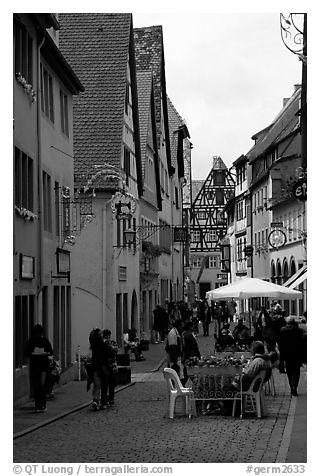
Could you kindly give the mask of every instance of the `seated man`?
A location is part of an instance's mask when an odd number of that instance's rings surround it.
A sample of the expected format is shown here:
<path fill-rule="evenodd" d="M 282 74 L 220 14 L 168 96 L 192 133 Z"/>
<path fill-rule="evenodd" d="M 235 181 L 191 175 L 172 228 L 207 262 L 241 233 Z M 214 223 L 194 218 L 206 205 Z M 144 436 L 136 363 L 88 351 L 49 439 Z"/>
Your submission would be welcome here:
<path fill-rule="evenodd" d="M 271 375 L 272 366 L 269 355 L 265 353 L 265 349 L 264 344 L 260 341 L 255 341 L 252 346 L 252 357 L 243 370 L 242 383 L 242 390 L 245 391 L 249 389 L 251 383 L 254 379 L 261 371 L 266 370 L 265 381 L 269 379 Z M 233 381 L 233 385 L 238 391 L 240 388 L 239 381 Z"/>
<path fill-rule="evenodd" d="M 220 335 L 218 339 L 215 334 L 215 339 L 216 337 L 215 350 L 218 352 L 226 351 L 230 349 L 232 352 L 234 349 L 235 345 L 235 341 L 231 334 L 230 335 L 228 329 L 224 328 L 220 331 Z"/>
<path fill-rule="evenodd" d="M 246 346 L 250 345 L 252 341 L 248 327 L 246 327 L 243 323 L 243 319 L 240 318 L 238 321 L 238 325 L 234 328 L 233 336 L 236 343 L 240 346 Z"/>
<path fill-rule="evenodd" d="M 136 361 L 140 361 L 145 360 L 145 359 L 142 353 L 142 346 L 137 336 L 137 332 L 134 328 L 130 330 L 129 328 L 128 334 L 124 334 L 124 346 L 125 350 L 130 350 L 134 353 Z"/>
<path fill-rule="evenodd" d="M 270 378 L 272 369 L 272 365 L 269 358 L 269 354 L 265 354 L 265 350 L 264 345 L 261 341 L 255 341 L 252 346 L 252 357 L 243 370 L 242 383 L 242 390 L 244 391 L 248 390 L 251 384 L 254 379 L 261 371 L 266 370 L 266 373 L 264 381 L 266 381 Z M 236 377 L 232 383 L 227 389 L 227 390 L 235 393 L 240 391 L 240 379 Z M 225 414 L 231 414 L 233 404 L 232 400 L 228 401 L 224 401 L 223 406 L 221 411 Z"/>

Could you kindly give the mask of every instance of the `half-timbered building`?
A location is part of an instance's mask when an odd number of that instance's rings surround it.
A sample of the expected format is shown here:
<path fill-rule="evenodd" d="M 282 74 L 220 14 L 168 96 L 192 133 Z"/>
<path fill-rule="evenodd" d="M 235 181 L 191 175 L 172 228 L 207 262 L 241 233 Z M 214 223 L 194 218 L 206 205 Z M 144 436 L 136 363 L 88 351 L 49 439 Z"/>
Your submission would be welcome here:
<path fill-rule="evenodd" d="M 196 282 L 196 288 L 198 295 L 202 300 L 205 296 L 206 291 L 227 284 L 227 276 L 220 271 L 220 240 L 226 234 L 227 228 L 227 219 L 225 210 L 225 206 L 228 201 L 234 194 L 235 185 L 234 180 L 228 169 L 220 157 L 213 157 L 213 162 L 211 171 L 198 189 L 198 192 L 194 195 L 191 207 L 190 220 L 190 252 L 191 274 L 192 281 Z"/>

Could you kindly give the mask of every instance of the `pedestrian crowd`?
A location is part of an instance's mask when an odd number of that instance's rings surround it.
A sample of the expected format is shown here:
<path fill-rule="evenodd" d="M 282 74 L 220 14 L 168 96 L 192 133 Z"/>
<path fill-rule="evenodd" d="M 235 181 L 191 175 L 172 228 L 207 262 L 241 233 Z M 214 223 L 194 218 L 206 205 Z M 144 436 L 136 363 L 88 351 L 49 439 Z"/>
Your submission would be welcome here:
<path fill-rule="evenodd" d="M 218 331 L 213 334 L 213 352 L 229 352 L 250 350 L 254 353 L 245 372 L 251 380 L 264 367 L 278 367 L 279 371 L 287 374 L 292 396 L 296 396 L 300 375 L 301 366 L 307 362 L 307 312 L 300 321 L 295 316 L 287 316 L 279 303 L 272 303 L 270 310 L 262 307 L 255 322 L 253 336 L 242 318 L 238 316 L 238 322 L 231 333 L 229 319 L 236 315 L 236 303 L 230 301 L 224 309 L 218 304 L 208 305 L 208 301 L 196 300 L 190 307 L 183 301 L 177 303 L 166 301 L 166 306 L 157 305 L 153 312 L 153 343 L 165 342 L 165 351 L 168 366 L 176 371 L 184 386 L 189 378 L 185 362 L 193 358 L 201 358 L 197 338 L 202 324 L 203 336 L 209 336 L 209 326 L 212 321 L 218 322 Z M 91 355 L 85 365 L 87 373 L 87 391 L 92 387 L 93 402 L 92 406 L 94 410 L 103 409 L 113 405 L 118 371 L 117 361 L 118 345 L 111 337 L 111 330 L 97 328 L 90 331 L 89 340 Z M 31 395 L 34 399 L 36 412 L 46 412 L 47 399 L 53 397 L 53 386 L 60 381 L 61 363 L 54 359 L 52 346 L 40 324 L 36 324 L 33 328 L 31 336 L 26 345 L 26 354 L 29 358 L 29 368 Z M 145 360 L 142 351 L 142 344 L 135 329 L 129 330 L 124 336 L 124 352 L 132 351 L 137 361 Z M 243 380 L 246 385 L 250 382 Z"/>

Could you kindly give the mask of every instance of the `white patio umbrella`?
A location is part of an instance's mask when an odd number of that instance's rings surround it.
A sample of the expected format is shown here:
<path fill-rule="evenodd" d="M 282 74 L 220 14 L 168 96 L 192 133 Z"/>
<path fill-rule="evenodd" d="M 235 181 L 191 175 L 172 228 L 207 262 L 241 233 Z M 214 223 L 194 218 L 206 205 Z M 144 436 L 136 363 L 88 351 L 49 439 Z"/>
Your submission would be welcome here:
<path fill-rule="evenodd" d="M 224 300 L 233 298 L 235 300 L 239 300 L 257 297 L 264 297 L 287 300 L 296 299 L 302 296 L 301 292 L 256 278 L 244 277 L 246 278 L 241 278 L 237 281 L 233 283 L 207 292 L 205 297 L 211 300 Z"/>

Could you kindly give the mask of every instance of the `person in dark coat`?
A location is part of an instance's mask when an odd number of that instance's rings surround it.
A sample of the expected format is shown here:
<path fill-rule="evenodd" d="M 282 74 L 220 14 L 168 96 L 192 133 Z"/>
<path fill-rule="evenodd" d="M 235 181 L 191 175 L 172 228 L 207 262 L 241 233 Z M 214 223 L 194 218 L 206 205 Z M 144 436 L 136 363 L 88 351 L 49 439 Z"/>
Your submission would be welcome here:
<path fill-rule="evenodd" d="M 116 378 L 118 371 L 117 361 L 118 347 L 117 343 L 111 339 L 111 331 L 108 329 L 104 329 L 102 333 L 107 354 L 107 361 L 106 384 L 106 389 L 108 393 L 107 401 L 107 405 L 110 406 L 114 405 L 114 399 L 116 383 Z"/>
<path fill-rule="evenodd" d="M 95 410 L 99 410 L 107 407 L 107 400 L 108 356 L 101 329 L 97 328 L 92 330 L 89 337 L 90 346 L 92 354 L 92 359 L 93 387 L 92 395 L 93 397 L 92 408 Z"/>
<path fill-rule="evenodd" d="M 182 353 L 182 360 L 183 364 L 187 359 L 189 359 L 192 357 L 196 357 L 201 358 L 201 355 L 199 349 L 197 340 L 193 333 L 193 324 L 191 321 L 187 321 L 184 326 L 184 330 L 182 336 L 183 340 Z"/>
<path fill-rule="evenodd" d="M 235 342 L 241 346 L 246 345 L 250 345 L 252 341 L 248 327 L 243 324 L 243 319 L 239 317 L 237 326 L 234 328 L 233 335 Z"/>
<path fill-rule="evenodd" d="M 211 321 L 211 307 L 209 306 L 207 301 L 205 301 L 204 304 L 204 313 L 201 314 L 200 318 L 202 318 L 203 334 L 205 336 L 209 336 L 209 325 Z"/>
<path fill-rule="evenodd" d="M 162 343 L 163 341 L 164 343 L 165 336 L 167 332 L 168 326 L 168 315 L 165 309 L 158 304 L 156 307 L 153 311 L 154 318 L 153 329 L 155 332 L 155 342 L 158 343 L 159 341 L 159 336 Z"/>
<path fill-rule="evenodd" d="M 234 352 L 236 343 L 233 337 L 229 332 L 227 328 L 223 328 L 220 333 L 218 338 L 215 333 L 214 335 L 215 339 L 215 349 L 217 352 L 221 352 L 229 350 Z"/>
<path fill-rule="evenodd" d="M 49 356 L 53 356 L 53 352 L 51 344 L 44 334 L 44 330 L 41 324 L 36 324 L 33 328 L 32 335 L 28 341 L 26 347 L 26 354 L 29 358 L 30 366 L 29 368 L 30 372 L 30 381 L 35 402 L 35 412 L 39 413 L 47 411 L 46 402 L 47 377 L 50 367 Z"/>
<path fill-rule="evenodd" d="M 284 362 L 292 396 L 297 396 L 297 389 L 300 377 L 300 368 L 303 362 L 304 344 L 304 335 L 303 331 L 299 326 L 294 316 L 287 316 L 287 325 L 280 329 L 279 340 L 280 360 L 279 369 Z"/>

